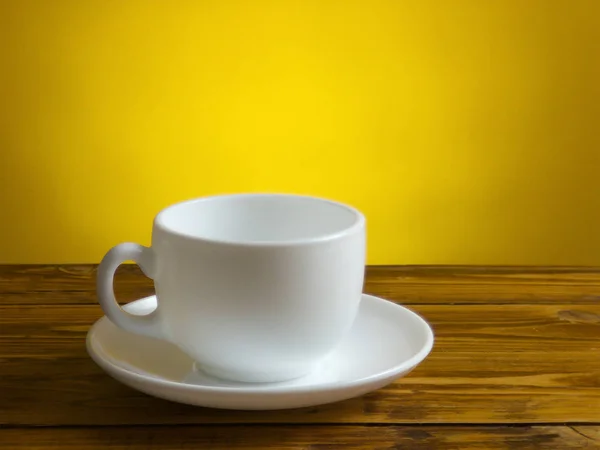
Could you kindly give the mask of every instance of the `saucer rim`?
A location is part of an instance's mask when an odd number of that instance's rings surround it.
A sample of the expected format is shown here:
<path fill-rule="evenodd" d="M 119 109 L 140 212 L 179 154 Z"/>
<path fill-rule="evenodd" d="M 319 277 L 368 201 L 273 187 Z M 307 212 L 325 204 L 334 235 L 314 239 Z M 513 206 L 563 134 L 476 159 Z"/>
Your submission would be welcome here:
<path fill-rule="evenodd" d="M 374 374 L 348 381 L 338 381 L 297 386 L 278 386 L 271 383 L 250 383 L 246 386 L 204 386 L 169 380 L 148 374 L 138 373 L 120 365 L 115 359 L 102 350 L 102 346 L 95 346 L 93 340 L 94 334 L 104 321 L 109 320 L 106 316 L 101 317 L 90 328 L 86 337 L 86 349 L 91 358 L 105 371 L 113 377 L 120 376 L 125 378 L 134 379 L 141 383 L 147 383 L 180 389 L 191 390 L 197 393 L 208 393 L 256 395 L 277 395 L 294 393 L 295 394 L 343 391 L 354 388 L 358 388 L 367 384 L 371 385 L 388 380 L 397 376 L 399 377 L 413 369 L 427 357 L 433 348 L 435 338 L 432 328 L 424 318 L 415 312 L 399 304 L 373 295 L 363 293 L 361 301 L 385 302 L 390 307 L 401 308 L 406 316 L 415 321 L 424 329 L 426 335 L 424 344 L 418 352 L 411 357 L 388 369 Z M 147 301 L 156 300 L 156 296 L 152 295 L 135 300 L 123 306 L 126 310 L 129 304 Z"/>

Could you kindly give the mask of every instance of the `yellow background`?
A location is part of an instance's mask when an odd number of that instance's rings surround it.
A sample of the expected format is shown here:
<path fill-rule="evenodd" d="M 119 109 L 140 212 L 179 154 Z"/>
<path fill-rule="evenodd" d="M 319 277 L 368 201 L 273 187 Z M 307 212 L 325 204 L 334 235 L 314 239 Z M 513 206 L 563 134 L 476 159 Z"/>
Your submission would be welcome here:
<path fill-rule="evenodd" d="M 600 4 L 598 0 L 308 1 L 213 1 L 1 0 L 0 13 L 0 263 L 98 262 L 109 247 L 124 240 L 149 244 L 152 217 L 160 209 L 176 201 L 209 194 L 248 191 L 275 191 L 313 194 L 347 202 L 365 211 L 369 226 L 369 262 L 373 264 L 438 263 L 493 264 L 599 264 L 600 258 Z"/>

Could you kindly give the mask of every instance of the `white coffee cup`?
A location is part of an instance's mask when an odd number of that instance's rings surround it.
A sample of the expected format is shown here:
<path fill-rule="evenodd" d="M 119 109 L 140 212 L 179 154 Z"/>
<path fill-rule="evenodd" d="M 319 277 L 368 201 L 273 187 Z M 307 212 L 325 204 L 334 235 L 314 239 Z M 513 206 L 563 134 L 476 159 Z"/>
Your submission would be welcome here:
<path fill-rule="evenodd" d="M 351 327 L 357 312 L 362 293 L 365 261 L 365 219 L 360 212 L 349 206 L 320 198 L 281 194 L 240 194 L 200 198 L 172 205 L 159 213 L 154 220 L 152 246 L 148 248 L 134 243 L 123 243 L 112 248 L 103 259 L 98 269 L 97 290 L 100 305 L 110 320 L 122 329 L 172 342 L 195 360 L 202 371 L 217 377 L 244 382 L 275 382 L 296 378 L 308 373 L 334 349 Z M 113 292 L 113 276 L 118 266 L 126 260 L 134 260 L 147 276 L 154 279 L 158 306 L 154 312 L 145 316 L 134 316 L 120 309 Z"/>

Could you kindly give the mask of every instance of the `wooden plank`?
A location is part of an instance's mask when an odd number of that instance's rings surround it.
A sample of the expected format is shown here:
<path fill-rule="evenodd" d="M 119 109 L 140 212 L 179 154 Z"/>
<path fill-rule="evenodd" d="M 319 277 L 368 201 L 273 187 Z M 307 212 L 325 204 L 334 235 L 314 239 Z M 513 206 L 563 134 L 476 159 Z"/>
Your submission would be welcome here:
<path fill-rule="evenodd" d="M 97 303 L 95 291 L 96 271 L 97 265 L 0 265 L 0 304 L 92 304 Z M 126 264 L 119 267 L 115 281 L 115 289 L 121 302 L 127 302 L 135 299 L 154 294 L 153 281 L 144 276 L 138 266 Z"/>
<path fill-rule="evenodd" d="M 521 353 L 525 351 L 536 352 L 547 359 L 547 352 L 567 351 L 600 352 L 600 305 L 493 305 L 412 305 L 411 309 L 424 317 L 434 329 L 436 337 L 436 347 L 444 352 L 490 353 L 500 350 Z M 0 357 L 65 356 L 83 356 L 85 335 L 92 324 L 104 314 L 98 305 L 47 305 L 43 306 L 25 305 L 0 305 Z"/>
<path fill-rule="evenodd" d="M 600 423 L 600 396 L 596 377 L 594 372 L 514 376 L 480 377 L 470 374 L 468 361 L 458 360 L 467 366 L 459 373 L 436 377 L 434 373 L 437 368 L 446 366 L 448 361 L 427 362 L 412 375 L 383 389 L 362 397 L 334 404 L 289 411 L 260 412 L 226 411 L 199 408 L 168 402 L 139 393 L 113 380 L 99 370 L 91 360 L 58 358 L 44 360 L 38 359 L 24 365 L 22 360 L 2 360 L 0 425 L 18 426 L 99 425 L 199 424 L 304 423 L 372 423 L 410 424 L 419 423 L 441 424 L 448 423 L 466 424 L 505 423 Z M 572 387 L 581 379 L 588 385 Z M 520 385 L 511 385 L 516 379 Z"/>
<path fill-rule="evenodd" d="M 561 303 L 598 304 L 600 300 L 600 270 L 595 268 L 541 267 L 491 267 L 469 266 L 375 266 L 367 268 L 366 275 L 365 292 L 405 304 L 524 304 Z"/>
<path fill-rule="evenodd" d="M 423 304 L 558 303 L 594 304 L 600 302 L 600 269 L 577 267 L 491 267 L 447 266 L 372 266 L 367 268 L 365 292 L 407 304 Z M 95 289 L 96 265 L 0 265 L 0 304 L 96 304 Z M 120 301 L 127 302 L 153 293 L 153 282 L 146 278 L 135 265 L 124 265 L 119 268 L 116 280 L 116 290 Z"/>
<path fill-rule="evenodd" d="M 121 385 L 104 374 L 85 354 L 85 334 L 93 321 L 101 315 L 99 307 L 90 305 L 31 306 L 5 305 L 0 313 L 0 424 L 15 426 L 26 425 L 88 425 L 204 423 L 449 423 L 525 423 L 600 422 L 600 305 L 414 305 L 413 309 L 423 315 L 436 331 L 436 344 L 430 357 L 406 378 L 370 395 L 336 404 L 293 411 L 263 412 L 232 412 L 189 407 L 152 398 Z"/>
<path fill-rule="evenodd" d="M 111 449 L 134 450 L 189 449 L 208 448 L 216 450 L 277 448 L 281 450 L 302 449 L 316 450 L 321 449 L 430 449 L 449 448 L 465 450 L 524 449 L 600 449 L 600 426 L 586 426 L 570 427 L 566 426 L 474 427 L 455 427 L 413 426 L 409 427 L 387 426 L 383 427 L 343 426 L 323 427 L 306 425 L 301 426 L 183 427 L 132 427 L 73 428 L 9 429 L 0 430 L 0 449 L 13 450 L 25 449 L 34 450 L 68 449 L 89 450 Z"/>

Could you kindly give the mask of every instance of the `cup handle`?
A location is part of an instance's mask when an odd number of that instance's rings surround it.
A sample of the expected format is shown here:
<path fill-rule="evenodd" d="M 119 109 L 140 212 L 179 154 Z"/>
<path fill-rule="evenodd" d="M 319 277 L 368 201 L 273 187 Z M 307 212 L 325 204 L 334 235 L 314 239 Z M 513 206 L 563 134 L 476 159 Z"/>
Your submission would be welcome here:
<path fill-rule="evenodd" d="M 128 260 L 133 260 L 149 278 L 153 278 L 155 270 L 155 261 L 153 249 L 134 243 L 122 243 L 109 250 L 102 260 L 98 268 L 97 279 L 97 292 L 98 300 L 103 311 L 110 320 L 121 329 L 134 333 L 160 339 L 166 339 L 158 315 L 158 309 L 147 315 L 134 315 L 124 311 L 120 306 L 115 298 L 113 284 L 115 272 L 119 265 Z"/>

